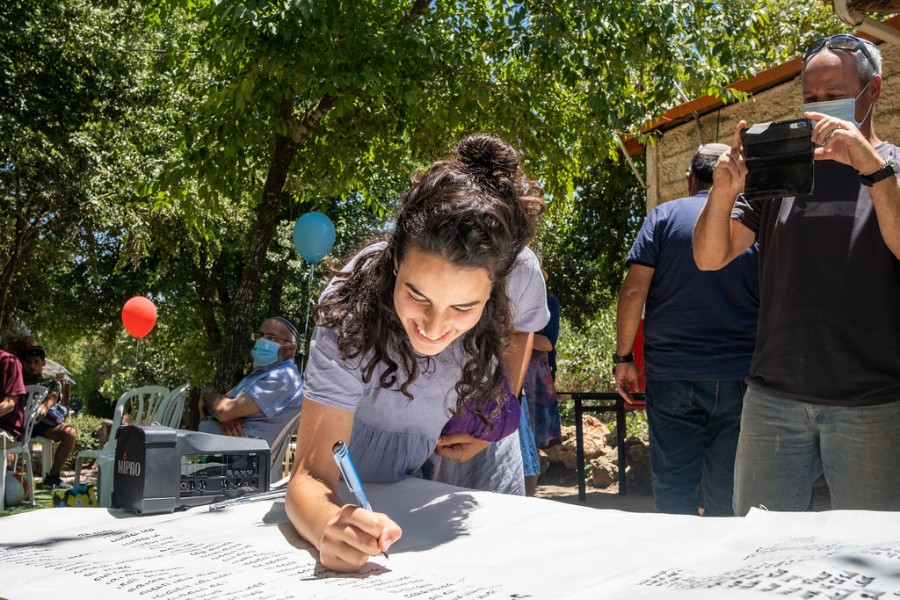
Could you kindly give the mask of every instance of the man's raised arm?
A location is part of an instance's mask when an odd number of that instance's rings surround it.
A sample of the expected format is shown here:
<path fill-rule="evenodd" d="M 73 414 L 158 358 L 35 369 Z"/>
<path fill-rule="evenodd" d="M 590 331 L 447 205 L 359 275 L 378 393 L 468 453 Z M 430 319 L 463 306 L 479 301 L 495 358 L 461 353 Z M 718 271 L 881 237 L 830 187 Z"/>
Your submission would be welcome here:
<path fill-rule="evenodd" d="M 755 235 L 750 229 L 732 219 L 731 212 L 737 197 L 743 189 L 747 170 L 742 152 L 741 132 L 746 126 L 746 122 L 741 120 L 735 130 L 730 151 L 724 153 L 719 157 L 713 176 L 713 185 L 709 192 L 708 198 L 695 226 L 693 240 L 693 251 L 694 259 L 699 269 L 708 271 L 721 269 L 754 243 Z"/>

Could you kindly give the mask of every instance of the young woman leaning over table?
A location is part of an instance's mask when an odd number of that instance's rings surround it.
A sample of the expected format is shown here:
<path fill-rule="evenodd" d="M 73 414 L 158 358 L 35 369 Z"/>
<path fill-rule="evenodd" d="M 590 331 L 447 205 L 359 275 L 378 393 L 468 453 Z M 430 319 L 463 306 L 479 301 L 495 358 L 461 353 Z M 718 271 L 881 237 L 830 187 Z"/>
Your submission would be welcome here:
<path fill-rule="evenodd" d="M 523 175 L 516 150 L 500 139 L 483 134 L 470 136 L 459 143 L 453 155 L 435 162 L 425 172 L 414 175 L 412 187 L 402 199 L 394 228 L 383 240 L 364 249 L 334 278 L 322 295 L 315 312 L 318 327 L 311 344 L 298 437 L 297 462 L 287 491 L 286 511 L 299 533 L 318 548 L 322 565 L 340 571 L 358 571 L 370 557 L 388 549 L 403 533 L 387 515 L 344 503 L 338 495 L 339 471 L 331 455 L 336 440 L 346 440 L 363 482 L 392 482 L 411 476 L 427 477 L 428 459 L 435 452 L 443 458 L 466 461 L 498 437 L 516 430 L 519 412 L 515 398 L 504 389 L 503 352 L 513 330 L 507 286 L 511 273 L 526 284 L 518 289 L 516 313 L 522 303 L 545 303 L 545 293 L 536 259 L 526 247 L 535 234 L 537 221 L 544 208 L 541 189 Z M 455 434 L 441 434 L 453 416 Z"/>

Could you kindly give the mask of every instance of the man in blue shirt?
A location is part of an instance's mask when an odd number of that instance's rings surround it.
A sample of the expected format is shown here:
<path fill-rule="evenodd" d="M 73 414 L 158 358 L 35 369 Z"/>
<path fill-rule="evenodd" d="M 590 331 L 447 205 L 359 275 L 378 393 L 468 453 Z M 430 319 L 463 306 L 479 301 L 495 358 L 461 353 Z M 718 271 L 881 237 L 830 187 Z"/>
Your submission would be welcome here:
<path fill-rule="evenodd" d="M 614 356 L 616 388 L 627 402 L 638 385 L 638 372 L 632 354 L 635 335 L 644 312 L 646 403 L 650 437 L 650 456 L 656 512 L 719 516 L 732 514 L 733 475 L 743 396 L 754 346 L 759 299 L 758 276 L 758 250 L 754 244 L 725 269 L 717 272 L 700 272 L 693 259 L 692 238 L 694 225 L 707 197 L 718 156 L 730 148 L 722 144 L 704 144 L 693 157 L 687 177 L 690 196 L 661 204 L 648 215 L 627 258 L 628 271 L 620 291 L 617 318 L 617 344 Z"/>
<path fill-rule="evenodd" d="M 264 439 L 271 447 L 282 431 L 300 411 L 302 396 L 302 379 L 294 359 L 297 347 L 298 331 L 291 321 L 283 317 L 275 317 L 265 320 L 254 335 L 255 345 L 251 352 L 255 368 L 225 395 L 206 387 L 201 393 L 200 408 L 202 420 L 199 429 L 203 432 Z"/>

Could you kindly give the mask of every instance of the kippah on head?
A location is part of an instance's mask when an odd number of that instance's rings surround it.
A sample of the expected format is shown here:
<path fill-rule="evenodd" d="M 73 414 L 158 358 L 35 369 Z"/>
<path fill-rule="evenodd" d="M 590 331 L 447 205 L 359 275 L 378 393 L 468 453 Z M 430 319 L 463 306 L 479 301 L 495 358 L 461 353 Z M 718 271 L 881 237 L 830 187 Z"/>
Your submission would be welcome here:
<path fill-rule="evenodd" d="M 300 338 L 299 332 L 297 328 L 292 321 L 285 317 L 281 316 L 275 316 L 271 318 L 278 321 L 287 327 L 291 333 L 294 338 L 294 342 L 298 342 Z"/>
<path fill-rule="evenodd" d="M 19 358 L 23 359 L 30 356 L 39 356 L 42 360 L 46 360 L 46 355 L 44 349 L 39 346 L 28 346 L 21 349 L 19 353 Z"/>
<path fill-rule="evenodd" d="M 698 149 L 697 154 L 702 155 L 714 156 L 717 157 L 730 149 L 730 145 L 719 143 L 710 143 L 706 144 L 702 144 Z"/>
<path fill-rule="evenodd" d="M 695 184 L 701 185 L 700 189 L 705 189 L 711 186 L 713 182 L 713 175 L 716 164 L 720 156 L 731 149 L 728 145 L 720 143 L 709 143 L 701 145 L 693 156 L 690 163 L 690 172 L 693 176 Z"/>

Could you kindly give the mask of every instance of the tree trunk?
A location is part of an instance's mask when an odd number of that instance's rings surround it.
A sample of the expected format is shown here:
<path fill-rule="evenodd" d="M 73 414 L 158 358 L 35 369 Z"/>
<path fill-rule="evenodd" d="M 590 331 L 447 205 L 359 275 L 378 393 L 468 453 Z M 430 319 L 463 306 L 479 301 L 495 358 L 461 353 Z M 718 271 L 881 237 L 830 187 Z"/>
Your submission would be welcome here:
<path fill-rule="evenodd" d="M 283 313 L 282 308 L 282 300 L 284 289 L 284 285 L 288 276 L 288 269 L 286 263 L 280 263 L 277 267 L 277 271 L 273 278 L 272 288 L 270 294 L 268 308 L 268 315 L 280 315 Z"/>
<path fill-rule="evenodd" d="M 18 215 L 16 227 L 9 251 L 9 255 L 0 272 L 0 331 L 2 331 L 6 319 L 7 303 L 10 293 L 14 286 L 17 272 L 24 259 L 28 247 L 37 237 L 37 229 L 29 227 L 25 219 Z"/>
<path fill-rule="evenodd" d="M 310 137 L 313 131 L 335 105 L 338 96 L 325 95 L 294 125 L 292 97 L 284 101 L 280 108 L 282 120 L 287 124 L 288 136 L 275 134 L 275 147 L 264 187 L 261 201 L 257 208 L 256 221 L 246 258 L 240 284 L 229 313 L 222 355 L 214 383 L 217 390 L 231 389 L 242 360 L 250 315 L 258 295 L 259 287 L 264 270 L 267 251 L 273 235 L 289 167 L 300 146 Z"/>
<path fill-rule="evenodd" d="M 200 318 L 207 336 L 207 340 L 212 348 L 221 348 L 222 340 L 221 330 L 215 316 L 215 301 L 218 296 L 216 287 L 210 280 L 207 267 L 208 259 L 207 253 L 205 248 L 201 248 L 200 253 L 200 266 L 203 273 L 202 281 L 197 283 L 197 291 L 200 298 L 200 307 L 199 305 Z"/>
<path fill-rule="evenodd" d="M 288 170 L 300 144 L 287 137 L 276 134 L 274 153 L 263 189 L 262 198 L 256 210 L 256 221 L 251 233 L 252 237 L 246 256 L 241 281 L 230 310 L 224 336 L 223 352 L 214 383 L 216 389 L 224 391 L 229 390 L 245 357 L 248 322 L 258 295 L 259 287 L 264 270 L 267 251 L 273 236 Z"/>

